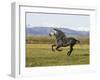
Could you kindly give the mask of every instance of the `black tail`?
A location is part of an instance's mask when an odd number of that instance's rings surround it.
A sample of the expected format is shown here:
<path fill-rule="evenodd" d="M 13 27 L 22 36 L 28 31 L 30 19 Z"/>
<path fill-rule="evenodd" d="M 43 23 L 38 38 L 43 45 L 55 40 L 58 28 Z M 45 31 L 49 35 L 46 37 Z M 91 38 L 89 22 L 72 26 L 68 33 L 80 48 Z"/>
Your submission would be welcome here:
<path fill-rule="evenodd" d="M 76 44 L 77 44 L 81 45 L 79 46 L 82 47 L 82 45 L 80 41 L 78 40 L 76 40 Z"/>

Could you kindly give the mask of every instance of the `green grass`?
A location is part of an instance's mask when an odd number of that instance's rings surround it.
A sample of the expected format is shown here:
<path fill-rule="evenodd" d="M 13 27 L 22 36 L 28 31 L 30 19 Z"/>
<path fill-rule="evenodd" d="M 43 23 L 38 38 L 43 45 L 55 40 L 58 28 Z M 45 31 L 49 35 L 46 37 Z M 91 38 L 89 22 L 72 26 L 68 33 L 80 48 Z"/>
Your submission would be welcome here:
<path fill-rule="evenodd" d="M 76 65 L 85 64 L 89 64 L 89 45 L 85 44 L 86 45 L 81 44 L 83 45 L 77 45 L 75 46 L 73 51 L 71 55 L 72 56 L 67 56 L 67 53 L 69 49 L 69 47 L 65 48 L 67 47 L 63 48 L 63 51 L 59 52 L 58 51 L 52 52 L 51 48 L 51 44 L 26 44 L 26 67 L 30 67 L 41 66 L 56 66 L 71 65 Z"/>

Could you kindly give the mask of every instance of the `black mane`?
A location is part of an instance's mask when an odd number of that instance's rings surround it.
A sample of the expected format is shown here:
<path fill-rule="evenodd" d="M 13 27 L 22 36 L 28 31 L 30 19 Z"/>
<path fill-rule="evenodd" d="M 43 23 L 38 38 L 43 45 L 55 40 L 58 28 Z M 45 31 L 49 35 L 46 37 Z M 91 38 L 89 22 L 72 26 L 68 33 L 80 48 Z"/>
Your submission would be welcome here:
<path fill-rule="evenodd" d="M 56 28 L 53 28 L 53 30 L 57 31 L 60 38 L 61 37 L 66 37 L 65 33 L 62 31 Z"/>

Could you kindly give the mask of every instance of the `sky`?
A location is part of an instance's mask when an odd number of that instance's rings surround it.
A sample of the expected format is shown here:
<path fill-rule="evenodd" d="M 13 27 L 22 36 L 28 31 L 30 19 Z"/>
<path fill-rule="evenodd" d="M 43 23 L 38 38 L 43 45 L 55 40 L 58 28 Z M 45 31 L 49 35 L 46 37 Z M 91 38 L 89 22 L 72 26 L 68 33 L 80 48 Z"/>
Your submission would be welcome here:
<path fill-rule="evenodd" d="M 34 27 L 38 26 L 43 27 L 50 27 L 63 28 L 67 28 L 79 31 L 89 31 L 90 23 L 90 16 L 88 15 L 79 15 L 65 14 L 67 15 L 59 14 L 53 14 L 39 13 L 26 13 L 26 27 Z"/>

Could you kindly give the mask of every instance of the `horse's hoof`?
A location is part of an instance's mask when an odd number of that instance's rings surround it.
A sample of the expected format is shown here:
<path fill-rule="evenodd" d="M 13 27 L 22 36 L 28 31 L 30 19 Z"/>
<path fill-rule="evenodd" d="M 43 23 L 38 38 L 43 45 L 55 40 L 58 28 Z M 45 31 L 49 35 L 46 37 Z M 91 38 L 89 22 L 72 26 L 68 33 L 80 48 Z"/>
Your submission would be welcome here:
<path fill-rule="evenodd" d="M 67 56 L 70 56 L 68 53 Z"/>
<path fill-rule="evenodd" d="M 70 53 L 68 51 L 67 55 L 70 56 Z"/>
<path fill-rule="evenodd" d="M 51 50 L 54 52 L 55 52 L 55 50 Z"/>
<path fill-rule="evenodd" d="M 63 50 L 59 50 L 57 51 L 61 51 Z"/>
<path fill-rule="evenodd" d="M 67 55 L 70 56 L 70 54 Z"/>

